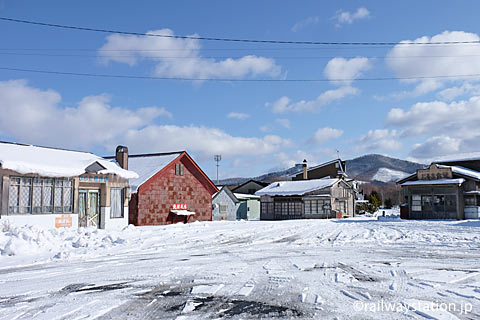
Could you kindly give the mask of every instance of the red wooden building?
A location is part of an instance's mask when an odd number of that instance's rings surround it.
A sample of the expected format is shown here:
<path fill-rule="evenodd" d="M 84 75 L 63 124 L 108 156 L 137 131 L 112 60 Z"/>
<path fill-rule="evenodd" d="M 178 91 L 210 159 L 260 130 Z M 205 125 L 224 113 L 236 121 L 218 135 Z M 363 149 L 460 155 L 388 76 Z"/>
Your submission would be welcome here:
<path fill-rule="evenodd" d="M 212 221 L 212 195 L 218 191 L 214 184 L 185 151 L 164 153 L 128 155 L 128 149 L 124 147 L 117 147 L 116 161 L 124 168 L 129 168 L 140 175 L 138 179 L 130 179 L 131 197 L 129 204 L 129 223 L 139 226 L 146 225 L 160 225 L 180 222 L 207 221 Z"/>

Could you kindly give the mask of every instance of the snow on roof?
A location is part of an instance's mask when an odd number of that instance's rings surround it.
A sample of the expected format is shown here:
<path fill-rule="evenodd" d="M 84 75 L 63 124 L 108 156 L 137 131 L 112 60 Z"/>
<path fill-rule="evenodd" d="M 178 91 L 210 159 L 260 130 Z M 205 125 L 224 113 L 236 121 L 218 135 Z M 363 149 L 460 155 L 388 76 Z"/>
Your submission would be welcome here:
<path fill-rule="evenodd" d="M 454 166 L 436 165 L 440 168 L 451 168 L 453 173 L 454 173 L 470 177 L 480 180 L 480 172 L 470 169 L 459 166 Z"/>
<path fill-rule="evenodd" d="M 178 157 L 182 153 L 178 153 L 159 155 L 131 156 L 129 156 L 128 161 L 128 168 L 138 173 L 138 178 L 130 180 L 130 186 L 131 192 L 136 192 L 140 186 Z"/>
<path fill-rule="evenodd" d="M 426 180 L 408 181 L 401 184 L 402 186 L 419 185 L 433 185 L 452 184 L 456 184 L 461 185 L 464 181 L 465 183 L 465 179 L 461 178 L 457 178 L 459 179 L 444 179 L 430 180 Z"/>
<path fill-rule="evenodd" d="M 248 194 L 234 193 L 235 197 L 240 200 L 251 199 L 260 199 L 260 197 L 255 195 Z"/>
<path fill-rule="evenodd" d="M 261 196 L 262 195 L 269 195 L 273 196 L 278 195 L 303 195 L 310 192 L 317 190 L 326 188 L 331 186 L 340 180 L 338 179 L 314 179 L 312 180 L 288 181 L 283 181 L 271 183 L 270 185 L 256 192 L 255 195 Z"/>
<path fill-rule="evenodd" d="M 44 147 L 29 145 L 24 145 L 12 143 L 0 142 L 0 168 L 7 169 L 23 174 L 36 174 L 47 177 L 71 177 L 78 176 L 86 172 L 86 168 L 97 162 L 103 169 L 98 171 L 99 174 L 114 174 L 127 179 L 135 178 L 138 176 L 135 172 L 122 169 L 116 162 L 107 160 L 91 153 Z"/>
<path fill-rule="evenodd" d="M 171 212 L 175 214 L 180 216 L 184 216 L 195 215 L 195 212 L 190 211 L 186 210 L 171 210 Z"/>
<path fill-rule="evenodd" d="M 452 155 L 445 156 L 441 157 L 435 161 L 433 162 L 436 163 L 448 162 L 461 161 L 471 161 L 480 160 L 480 152 L 474 152 L 472 153 L 463 153 Z"/>

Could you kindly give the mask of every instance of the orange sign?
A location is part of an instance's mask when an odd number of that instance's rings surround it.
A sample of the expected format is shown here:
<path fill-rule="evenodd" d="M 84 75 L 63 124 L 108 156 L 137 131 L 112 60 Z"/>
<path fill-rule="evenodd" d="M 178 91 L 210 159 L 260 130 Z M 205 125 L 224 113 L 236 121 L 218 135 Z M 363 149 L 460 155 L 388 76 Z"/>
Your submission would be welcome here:
<path fill-rule="evenodd" d="M 187 210 L 187 204 L 185 203 L 175 203 L 172 205 L 172 209 L 175 210 Z"/>
<path fill-rule="evenodd" d="M 68 227 L 72 227 L 72 219 L 71 215 L 67 214 L 63 214 L 60 216 L 55 218 L 55 224 L 56 228 Z"/>

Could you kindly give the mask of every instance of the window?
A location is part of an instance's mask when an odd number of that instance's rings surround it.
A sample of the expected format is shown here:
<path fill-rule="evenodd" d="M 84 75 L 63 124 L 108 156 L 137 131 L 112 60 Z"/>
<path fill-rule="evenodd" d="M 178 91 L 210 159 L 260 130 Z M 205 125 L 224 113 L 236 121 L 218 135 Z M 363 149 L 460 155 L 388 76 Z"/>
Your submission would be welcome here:
<path fill-rule="evenodd" d="M 416 211 L 418 212 L 422 211 L 421 200 L 421 196 L 419 195 L 412 195 L 412 211 Z"/>
<path fill-rule="evenodd" d="M 226 214 L 227 212 L 227 210 L 228 206 L 224 204 L 220 204 L 219 206 L 219 210 L 221 214 Z"/>
<path fill-rule="evenodd" d="M 476 205 L 476 200 L 475 196 L 465 196 L 465 205 L 472 205 L 472 206 Z"/>
<path fill-rule="evenodd" d="M 183 176 L 184 174 L 184 166 L 185 165 L 179 163 L 175 164 L 175 175 L 179 175 Z"/>
<path fill-rule="evenodd" d="M 313 213 L 312 211 L 312 207 L 311 205 L 313 201 L 307 200 L 306 199 L 304 203 L 305 207 L 305 214 L 309 214 Z"/>
<path fill-rule="evenodd" d="M 73 183 L 71 179 L 30 178 L 28 177 L 10 177 L 9 200 L 9 214 L 28 214 L 32 213 L 36 214 L 45 213 L 69 213 L 73 212 Z"/>
<path fill-rule="evenodd" d="M 432 211 L 433 209 L 433 196 L 423 196 L 421 197 L 422 201 L 422 211 Z"/>
<path fill-rule="evenodd" d="M 110 218 L 123 218 L 124 216 L 123 208 L 124 204 L 123 189 L 121 188 L 111 188 L 110 192 L 111 198 L 111 205 Z"/>

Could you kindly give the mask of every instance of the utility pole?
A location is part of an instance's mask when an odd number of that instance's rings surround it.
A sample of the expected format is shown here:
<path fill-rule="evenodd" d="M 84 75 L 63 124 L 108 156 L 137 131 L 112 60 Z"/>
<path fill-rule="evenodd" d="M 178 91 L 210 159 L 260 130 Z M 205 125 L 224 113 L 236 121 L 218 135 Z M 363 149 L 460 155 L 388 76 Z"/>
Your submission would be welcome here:
<path fill-rule="evenodd" d="M 217 171 L 217 185 L 219 185 L 219 163 L 222 159 L 222 156 L 220 155 L 214 155 L 214 159 L 216 163 Z"/>

